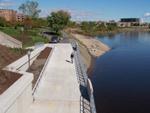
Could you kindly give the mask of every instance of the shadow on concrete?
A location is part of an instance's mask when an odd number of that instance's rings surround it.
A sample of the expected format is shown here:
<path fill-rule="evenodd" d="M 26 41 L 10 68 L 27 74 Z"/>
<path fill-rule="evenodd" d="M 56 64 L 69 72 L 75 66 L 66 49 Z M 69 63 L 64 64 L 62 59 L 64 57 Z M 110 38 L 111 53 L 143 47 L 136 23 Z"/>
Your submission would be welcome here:
<path fill-rule="evenodd" d="M 89 101 L 90 101 L 89 95 L 86 87 L 81 85 L 80 84 L 80 88 L 81 96 L 85 99 Z"/>
<path fill-rule="evenodd" d="M 72 64 L 73 64 L 73 62 L 68 60 L 65 61 Z"/>
<path fill-rule="evenodd" d="M 81 103 L 80 106 L 80 113 L 91 113 L 90 100 L 87 89 L 85 86 L 81 85 L 80 86 L 80 90 L 81 94 L 80 103 Z"/>

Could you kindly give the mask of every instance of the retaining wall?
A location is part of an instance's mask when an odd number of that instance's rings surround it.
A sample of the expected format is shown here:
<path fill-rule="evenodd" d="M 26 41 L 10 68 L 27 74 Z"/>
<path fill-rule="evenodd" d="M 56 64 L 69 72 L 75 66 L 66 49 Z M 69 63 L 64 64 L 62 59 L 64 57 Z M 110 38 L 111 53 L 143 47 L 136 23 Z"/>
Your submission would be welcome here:
<path fill-rule="evenodd" d="M 26 112 L 29 108 L 33 102 L 33 97 L 32 92 L 33 94 L 32 88 L 33 74 L 26 72 L 24 72 L 28 69 L 29 65 L 28 61 L 28 55 L 26 55 L 11 64 L 4 68 L 4 70 L 7 70 L 13 72 L 18 73 L 22 75 L 21 78 L 20 78 L 3 93 L 0 96 L 0 113 L 26 113 Z M 46 47 L 44 46 L 42 47 L 37 49 L 32 52 L 31 53 L 31 57 L 30 55 L 31 61 L 30 59 L 30 64 L 34 63 L 33 62 L 44 48 Z"/>
<path fill-rule="evenodd" d="M 29 109 L 29 107 L 33 101 L 32 92 L 32 86 L 33 74 L 28 73 L 24 72 L 20 73 L 23 74 L 21 78 L 19 79 L 3 93 L 0 96 L 0 113 L 25 113 L 27 109 L 28 107 Z"/>
<path fill-rule="evenodd" d="M 0 44 L 8 47 L 15 48 L 22 48 L 22 42 L 19 41 L 4 33 L 0 31 Z"/>

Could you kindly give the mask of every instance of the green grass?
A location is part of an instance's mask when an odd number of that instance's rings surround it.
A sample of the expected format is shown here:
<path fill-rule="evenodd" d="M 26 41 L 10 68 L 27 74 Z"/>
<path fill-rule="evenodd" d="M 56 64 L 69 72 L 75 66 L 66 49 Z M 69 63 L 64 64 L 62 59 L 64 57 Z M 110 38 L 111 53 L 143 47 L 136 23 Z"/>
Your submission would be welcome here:
<path fill-rule="evenodd" d="M 26 53 L 28 51 L 20 48 L 10 48 L 10 50 L 14 53 L 22 55 Z"/>
<path fill-rule="evenodd" d="M 42 42 L 47 43 L 48 41 L 48 39 L 46 38 L 44 38 L 40 36 L 34 36 L 30 37 L 32 38 L 33 43 Z"/>
<path fill-rule="evenodd" d="M 24 48 L 28 47 L 33 46 L 37 43 L 39 42 L 48 43 L 50 41 L 46 38 L 42 38 L 44 37 L 40 36 L 36 35 L 38 36 L 30 36 L 31 41 L 28 42 L 23 45 Z"/>
<path fill-rule="evenodd" d="M 26 38 L 26 40 L 27 41 L 23 42 L 23 47 L 27 47 L 32 46 L 39 42 L 49 43 L 48 42 L 50 41 L 48 39 L 41 36 L 40 33 L 40 29 L 36 28 L 37 29 L 31 29 L 27 31 L 26 32 L 24 38 Z M 21 38 L 22 34 L 20 28 L 15 29 L 12 27 L 0 27 L 0 31 L 1 31 L 19 40 L 23 40 Z"/>
<path fill-rule="evenodd" d="M 23 47 L 27 47 L 32 46 L 39 42 L 47 43 L 50 41 L 48 39 L 41 36 L 40 33 L 40 29 L 32 29 L 28 31 L 28 33 L 30 41 L 29 41 L 26 43 L 25 44 Z"/>
<path fill-rule="evenodd" d="M 19 28 L 17 29 L 12 28 L 14 27 L 0 27 L 0 31 L 1 31 L 13 37 L 17 37 L 16 38 L 20 36 L 21 34 L 21 32 Z"/>

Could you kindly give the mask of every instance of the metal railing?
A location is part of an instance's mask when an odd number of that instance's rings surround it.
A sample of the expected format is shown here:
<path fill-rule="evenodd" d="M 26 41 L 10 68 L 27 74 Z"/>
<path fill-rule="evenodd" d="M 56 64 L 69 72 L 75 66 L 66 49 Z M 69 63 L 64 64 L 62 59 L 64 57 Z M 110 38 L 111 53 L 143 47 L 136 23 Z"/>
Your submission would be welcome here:
<path fill-rule="evenodd" d="M 21 68 L 30 62 L 29 61 L 28 59 L 27 61 L 17 68 L 16 70 L 20 70 L 20 68 Z M 34 59 L 36 57 L 41 53 L 41 51 L 39 52 L 31 58 L 30 57 L 30 61 Z"/>
<path fill-rule="evenodd" d="M 43 74 L 49 61 L 49 59 L 50 59 L 53 52 L 55 48 L 56 47 L 52 48 L 52 50 L 49 55 L 46 61 L 42 70 L 36 83 L 33 89 L 32 94 L 33 96 L 34 94 L 39 85 L 39 83 L 41 80 L 43 76 Z M 34 98 L 35 97 L 33 97 L 33 98 Z"/>
<path fill-rule="evenodd" d="M 83 61 L 82 61 L 79 49 L 78 44 L 77 42 L 73 40 L 72 43 L 72 47 L 76 47 L 77 49 L 74 53 L 75 64 L 76 66 L 76 71 L 78 79 L 79 85 L 80 83 L 81 96 L 80 101 L 81 105 L 80 108 L 81 108 L 80 112 L 83 113 L 96 113 L 95 100 L 94 102 L 93 88 L 92 84 L 89 78 L 88 79 L 87 70 L 84 64 L 83 65 Z"/>

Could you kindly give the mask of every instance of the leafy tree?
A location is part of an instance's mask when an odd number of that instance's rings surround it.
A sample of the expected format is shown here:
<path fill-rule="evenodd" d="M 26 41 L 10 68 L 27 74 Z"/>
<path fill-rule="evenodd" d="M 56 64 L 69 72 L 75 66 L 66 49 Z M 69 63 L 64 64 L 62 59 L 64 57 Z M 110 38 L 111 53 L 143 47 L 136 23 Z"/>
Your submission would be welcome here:
<path fill-rule="evenodd" d="M 2 27 L 6 26 L 7 23 L 6 22 L 4 18 L 0 17 L 0 26 Z"/>
<path fill-rule="evenodd" d="M 54 12 L 52 12 L 50 16 L 49 15 L 47 19 L 48 21 L 48 25 L 50 28 L 50 30 L 58 34 L 60 33 L 60 31 L 64 29 L 68 24 L 71 17 L 69 13 L 65 11 L 61 10 L 60 11 Z"/>
<path fill-rule="evenodd" d="M 108 23 L 107 25 L 107 29 L 110 31 L 116 30 L 117 28 L 117 24 L 115 23 Z"/>
<path fill-rule="evenodd" d="M 116 29 L 118 28 L 116 23 L 110 23 L 104 24 L 106 23 L 100 23 L 95 21 L 89 22 L 91 21 L 83 21 L 81 24 L 81 28 L 84 34 L 91 35 L 93 35 L 105 32 L 110 31 L 118 30 Z"/>
<path fill-rule="evenodd" d="M 46 27 L 48 24 L 47 20 L 43 18 L 35 18 L 33 19 L 33 23 L 32 23 L 34 28 Z"/>
<path fill-rule="evenodd" d="M 26 17 L 23 24 L 25 29 L 26 30 L 27 30 L 33 27 L 33 21 L 30 17 Z"/>
<path fill-rule="evenodd" d="M 81 23 L 81 28 L 84 32 L 92 35 L 96 33 L 94 32 L 97 32 L 98 28 L 98 26 L 96 22 L 90 22 L 92 21 L 87 22 L 89 21 L 85 21 Z"/>
<path fill-rule="evenodd" d="M 72 28 L 76 28 L 80 26 L 74 21 L 69 21 L 68 26 L 68 27 Z"/>
<path fill-rule="evenodd" d="M 28 16 L 33 18 L 37 18 L 38 17 L 40 12 L 42 11 L 39 9 L 38 8 L 39 5 L 37 1 L 34 1 L 30 0 L 32 1 L 29 0 L 24 3 L 22 4 L 21 5 L 19 8 L 20 11 L 24 14 Z"/>
<path fill-rule="evenodd" d="M 97 25 L 97 29 L 98 31 L 102 31 L 103 33 L 103 31 L 107 31 L 107 28 L 104 23 L 101 23 Z"/>

